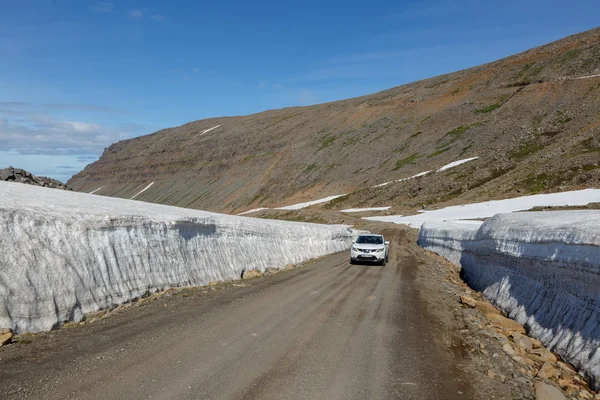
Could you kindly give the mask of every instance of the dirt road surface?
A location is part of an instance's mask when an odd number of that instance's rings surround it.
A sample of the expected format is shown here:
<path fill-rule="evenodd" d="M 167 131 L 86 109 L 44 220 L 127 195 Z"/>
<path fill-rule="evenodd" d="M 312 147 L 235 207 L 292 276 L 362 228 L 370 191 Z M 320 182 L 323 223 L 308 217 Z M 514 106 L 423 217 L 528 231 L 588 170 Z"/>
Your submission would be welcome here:
<path fill-rule="evenodd" d="M 419 248 L 409 245 L 403 229 L 391 229 L 384 233 L 392 242 L 389 262 L 386 266 L 350 265 L 347 252 L 325 257 L 296 270 L 246 282 L 244 287 L 225 284 L 212 289 L 205 287 L 163 296 L 140 307 L 134 306 L 88 324 L 34 336 L 30 344 L 13 344 L 0 350 L 0 398 L 53 399 L 417 399 L 480 399 L 462 370 L 460 348 L 451 346 L 453 331 L 433 313 L 418 274 L 421 262 L 415 254 Z"/>

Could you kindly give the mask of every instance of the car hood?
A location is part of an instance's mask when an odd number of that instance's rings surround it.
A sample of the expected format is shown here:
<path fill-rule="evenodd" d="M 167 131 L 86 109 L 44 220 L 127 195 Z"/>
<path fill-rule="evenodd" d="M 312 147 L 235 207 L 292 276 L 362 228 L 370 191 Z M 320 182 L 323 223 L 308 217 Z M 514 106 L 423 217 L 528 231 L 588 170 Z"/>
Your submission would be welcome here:
<path fill-rule="evenodd" d="M 353 246 L 357 248 L 364 249 L 373 249 L 380 248 L 384 246 L 384 244 L 366 244 L 354 243 Z"/>

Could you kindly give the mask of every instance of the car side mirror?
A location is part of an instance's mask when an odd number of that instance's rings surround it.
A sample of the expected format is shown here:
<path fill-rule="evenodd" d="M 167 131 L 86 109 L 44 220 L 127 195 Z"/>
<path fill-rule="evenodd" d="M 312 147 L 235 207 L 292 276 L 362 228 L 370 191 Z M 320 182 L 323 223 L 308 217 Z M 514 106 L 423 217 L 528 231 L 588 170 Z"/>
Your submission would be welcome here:
<path fill-rule="evenodd" d="M 385 241 L 385 245 L 389 245 L 391 243 L 389 241 Z"/>

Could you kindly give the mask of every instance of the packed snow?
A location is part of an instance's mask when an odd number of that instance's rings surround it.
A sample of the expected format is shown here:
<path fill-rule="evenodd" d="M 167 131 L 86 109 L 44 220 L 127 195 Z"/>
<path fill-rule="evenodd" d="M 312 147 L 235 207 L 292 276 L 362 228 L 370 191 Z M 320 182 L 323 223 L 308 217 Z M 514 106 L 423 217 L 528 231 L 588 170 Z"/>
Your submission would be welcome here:
<path fill-rule="evenodd" d="M 396 180 L 387 182 L 373 186 L 373 188 L 383 187 L 395 182 L 400 182 L 405 181 L 423 176 L 431 172 L 432 171 L 425 171 L 420 173 L 419 173 L 409 177 L 403 178 Z"/>
<path fill-rule="evenodd" d="M 277 210 L 297 210 L 309 207 L 310 206 L 314 205 L 328 202 L 340 197 L 344 196 L 347 194 L 343 194 L 339 195 L 335 195 L 316 200 L 311 201 L 282 207 L 278 208 L 275 209 Z"/>
<path fill-rule="evenodd" d="M 211 281 L 238 279 L 245 268 L 263 270 L 269 267 L 282 267 L 287 263 L 294 263 L 348 249 L 356 232 L 344 225 L 324 225 L 242 217 L 115 198 L 45 188 L 9 182 L 0 183 L 0 328 L 11 328 L 16 332 L 48 330 L 64 321 L 79 321 L 84 314 L 110 308 L 149 293 L 173 287 L 203 285 Z"/>
<path fill-rule="evenodd" d="M 462 268 L 462 274 L 471 287 L 479 291 L 509 316 L 524 325 L 531 335 L 538 338 L 548 347 L 588 376 L 597 391 L 600 387 L 600 211 L 564 211 L 560 212 L 529 212 L 497 215 L 484 222 L 440 221 L 427 222 L 421 227 L 418 244 L 447 258 Z"/>
<path fill-rule="evenodd" d="M 98 187 L 100 188 L 93 190 L 95 191 L 93 191 L 88 194 L 94 194 L 100 190 L 102 189 L 102 187 Z"/>
<path fill-rule="evenodd" d="M 471 157 L 473 158 L 469 158 L 455 161 L 448 164 L 444 166 L 437 170 L 437 172 L 441 172 L 455 167 L 462 164 L 478 159 L 480 157 Z"/>
<path fill-rule="evenodd" d="M 391 206 L 384 206 L 386 207 L 381 207 L 361 208 L 353 208 L 342 210 L 339 212 L 348 213 L 355 213 L 373 211 L 385 211 L 391 208 Z"/>
<path fill-rule="evenodd" d="M 151 183 L 139 192 L 132 197 L 131 196 L 131 200 L 135 199 L 136 198 L 143 193 L 149 189 L 154 183 L 153 181 L 152 183 Z"/>
<path fill-rule="evenodd" d="M 217 125 L 217 126 L 204 130 L 200 133 L 200 137 L 201 136 L 211 131 L 220 127 L 222 125 Z"/>
<path fill-rule="evenodd" d="M 243 212 L 236 214 L 240 216 L 242 215 L 245 215 L 258 212 L 263 210 L 267 210 L 270 208 L 266 208 L 262 207 L 261 208 L 257 208 L 253 209 Z"/>
<path fill-rule="evenodd" d="M 425 221 L 468 220 L 488 218 L 499 213 L 510 213 L 518 211 L 528 210 L 534 207 L 553 206 L 579 206 L 600 201 L 600 189 L 584 189 L 584 190 L 527 196 L 520 197 L 503 200 L 499 200 L 448 207 L 436 210 L 426 210 L 417 215 L 407 216 L 384 216 L 364 217 L 364 219 L 408 225 L 415 228 L 419 228 Z"/>

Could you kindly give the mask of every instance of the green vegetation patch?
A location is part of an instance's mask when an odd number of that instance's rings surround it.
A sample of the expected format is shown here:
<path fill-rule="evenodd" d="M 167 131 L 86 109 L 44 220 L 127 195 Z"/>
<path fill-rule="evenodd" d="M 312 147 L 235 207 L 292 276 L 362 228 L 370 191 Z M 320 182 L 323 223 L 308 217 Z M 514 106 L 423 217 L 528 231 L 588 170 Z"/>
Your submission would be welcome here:
<path fill-rule="evenodd" d="M 303 171 L 303 173 L 307 173 L 317 169 L 318 167 L 316 163 L 315 163 L 308 165 Z"/>
<path fill-rule="evenodd" d="M 548 188 L 552 179 L 551 176 L 545 173 L 535 175 L 531 175 L 524 180 L 522 182 L 528 193 L 538 193 Z"/>
<path fill-rule="evenodd" d="M 333 143 L 337 138 L 336 136 L 330 135 L 331 136 L 326 136 L 326 137 L 322 139 L 321 144 L 320 150 L 325 148 L 328 147 L 333 144 Z"/>
<path fill-rule="evenodd" d="M 396 163 L 396 165 L 395 170 L 399 169 L 408 164 L 409 164 L 422 157 L 416 153 L 409 156 L 408 157 L 398 160 Z"/>
<path fill-rule="evenodd" d="M 511 158 L 519 160 L 524 158 L 544 148 L 545 146 L 537 141 L 533 140 L 521 144 L 520 148 L 510 153 Z"/>
<path fill-rule="evenodd" d="M 452 146 L 450 146 L 448 147 L 439 149 L 432 153 L 428 155 L 427 154 L 427 158 L 432 158 L 443 153 L 444 153 L 452 148 Z"/>
<path fill-rule="evenodd" d="M 500 103 L 495 103 L 484 107 L 480 109 L 476 109 L 474 112 L 477 114 L 482 114 L 491 112 L 501 107 L 502 104 Z"/>
<path fill-rule="evenodd" d="M 440 148 L 446 147 L 457 141 L 463 134 L 473 127 L 478 126 L 482 124 L 481 122 L 473 124 L 460 126 L 446 133 L 437 143 L 442 143 L 438 146 L 438 150 Z"/>

